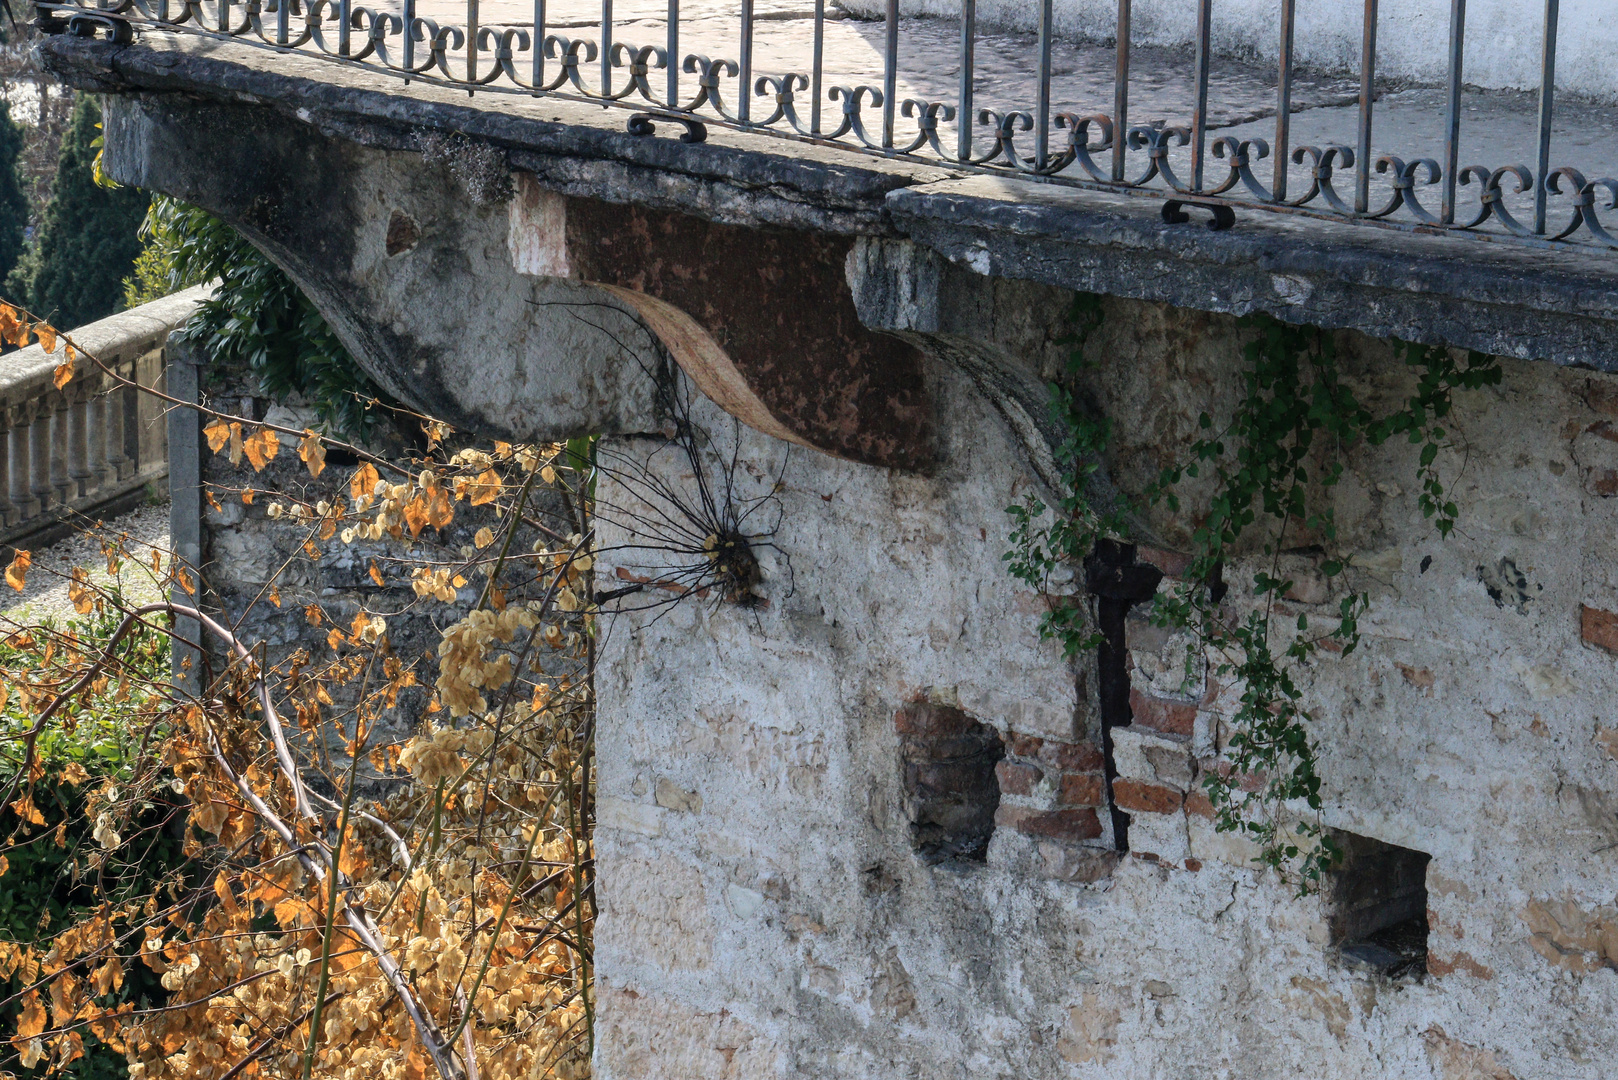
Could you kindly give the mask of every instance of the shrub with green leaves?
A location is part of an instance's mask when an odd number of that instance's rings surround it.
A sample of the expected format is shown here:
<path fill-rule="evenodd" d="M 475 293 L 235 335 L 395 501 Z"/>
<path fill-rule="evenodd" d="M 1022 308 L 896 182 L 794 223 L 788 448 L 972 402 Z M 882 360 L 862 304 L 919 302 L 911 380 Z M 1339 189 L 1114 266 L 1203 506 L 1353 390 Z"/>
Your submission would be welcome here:
<path fill-rule="evenodd" d="M 198 208 L 157 195 L 141 231 L 147 245 L 126 288 L 131 304 L 202 282 L 216 282 L 215 290 L 181 334 L 199 345 L 219 364 L 248 366 L 265 394 L 283 401 L 296 392 L 338 433 L 361 438 L 369 436 L 378 418 L 372 404 L 381 392 L 364 374 L 319 313 L 289 277 L 229 225 Z"/>
<path fill-rule="evenodd" d="M 0 96 L 0 282 L 4 282 L 22 254 L 29 209 L 21 178 L 20 163 L 24 142 L 23 131 L 11 117 L 9 103 Z"/>

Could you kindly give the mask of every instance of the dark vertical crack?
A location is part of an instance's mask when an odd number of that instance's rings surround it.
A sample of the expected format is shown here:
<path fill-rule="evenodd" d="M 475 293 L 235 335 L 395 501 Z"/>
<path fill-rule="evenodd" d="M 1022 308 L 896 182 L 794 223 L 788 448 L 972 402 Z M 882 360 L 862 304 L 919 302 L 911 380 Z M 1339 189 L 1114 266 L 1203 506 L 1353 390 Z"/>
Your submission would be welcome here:
<path fill-rule="evenodd" d="M 1127 852 L 1129 816 L 1118 808 L 1110 795 L 1117 774 L 1111 729 L 1131 725 L 1133 717 L 1129 702 L 1130 682 L 1124 624 L 1130 608 L 1152 598 L 1163 575 L 1156 567 L 1136 562 L 1136 546 L 1102 538 L 1085 564 L 1088 591 L 1097 598 L 1097 621 L 1102 640 L 1097 653 L 1098 681 L 1105 777 L 1116 848 Z"/>

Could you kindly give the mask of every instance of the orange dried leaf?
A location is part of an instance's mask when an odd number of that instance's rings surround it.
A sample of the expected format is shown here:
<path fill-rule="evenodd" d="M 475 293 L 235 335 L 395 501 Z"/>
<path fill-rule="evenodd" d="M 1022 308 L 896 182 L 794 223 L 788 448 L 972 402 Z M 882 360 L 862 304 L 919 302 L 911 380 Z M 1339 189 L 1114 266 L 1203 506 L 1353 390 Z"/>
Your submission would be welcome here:
<path fill-rule="evenodd" d="M 341 646 L 345 639 L 341 630 L 335 627 L 329 632 L 327 639 L 327 643 L 329 647 L 335 650 Z"/>
<path fill-rule="evenodd" d="M 323 622 L 323 614 L 318 605 L 311 603 L 304 610 L 305 617 L 309 624 L 314 627 L 318 627 Z"/>
<path fill-rule="evenodd" d="M 428 500 L 423 493 L 415 498 L 403 508 L 403 514 L 413 539 L 417 537 L 428 521 Z"/>
<path fill-rule="evenodd" d="M 46 825 L 46 820 L 35 805 L 30 795 L 25 794 L 9 807 L 21 818 L 28 823 L 36 825 Z"/>
<path fill-rule="evenodd" d="M 212 423 L 206 426 L 203 431 L 211 451 L 215 453 L 219 452 L 230 439 L 230 425 L 222 419 L 215 419 Z"/>
<path fill-rule="evenodd" d="M 371 494 L 374 490 L 380 479 L 378 472 L 373 464 L 366 462 L 355 472 L 350 482 L 351 497 L 356 501 Z"/>
<path fill-rule="evenodd" d="M 378 586 L 384 586 L 385 582 L 374 560 L 370 563 L 369 570 L 369 575 Z"/>
<path fill-rule="evenodd" d="M 257 471 L 262 471 L 265 465 L 277 455 L 279 448 L 279 440 L 274 432 L 266 428 L 258 431 L 245 439 L 243 449 L 252 467 Z"/>
<path fill-rule="evenodd" d="M 469 501 L 473 506 L 486 504 L 495 501 L 502 492 L 502 483 L 499 473 L 492 468 L 486 470 L 477 477 L 469 495 Z"/>
<path fill-rule="evenodd" d="M 68 597 L 78 614 L 83 615 L 89 614 L 93 608 L 94 602 L 94 591 L 88 587 L 88 574 L 81 568 L 75 568 L 72 572 L 68 588 Z"/>
<path fill-rule="evenodd" d="M 306 430 L 305 437 L 301 440 L 298 451 L 300 459 L 304 461 L 312 478 L 317 478 L 325 466 L 326 452 L 319 436 L 312 431 Z"/>
<path fill-rule="evenodd" d="M 34 324 L 33 331 L 43 349 L 47 353 L 55 352 L 57 343 L 58 333 L 55 328 L 44 322 Z M 57 383 L 58 390 L 67 380 L 63 380 Z M 71 369 L 68 376 L 71 377 Z"/>
<path fill-rule="evenodd" d="M 242 490 L 241 497 L 241 501 L 247 505 L 252 505 L 255 497 L 255 491 L 250 488 Z"/>
<path fill-rule="evenodd" d="M 6 583 L 19 592 L 25 588 L 26 573 L 31 564 L 31 552 L 19 549 L 15 553 L 13 560 L 6 570 L 5 577 Z"/>
<path fill-rule="evenodd" d="M 74 373 L 74 362 L 72 358 L 68 358 L 55 368 L 53 376 L 53 384 L 57 390 L 61 390 L 72 380 Z"/>

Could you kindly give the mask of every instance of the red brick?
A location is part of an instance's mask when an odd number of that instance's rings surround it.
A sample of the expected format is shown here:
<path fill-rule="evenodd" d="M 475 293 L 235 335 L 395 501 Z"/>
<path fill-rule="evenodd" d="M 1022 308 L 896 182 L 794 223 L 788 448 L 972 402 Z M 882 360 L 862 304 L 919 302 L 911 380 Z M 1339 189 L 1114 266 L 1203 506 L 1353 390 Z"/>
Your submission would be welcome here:
<path fill-rule="evenodd" d="M 1618 614 L 1581 604 L 1581 636 L 1584 641 L 1611 653 L 1618 654 Z"/>
<path fill-rule="evenodd" d="M 928 737 L 946 737 L 967 734 L 979 725 L 960 709 L 923 702 L 913 702 L 906 704 L 897 710 L 894 717 L 895 728 L 901 734 Z"/>
<path fill-rule="evenodd" d="M 1113 795 L 1116 806 L 1126 811 L 1166 814 L 1178 811 L 1182 804 L 1182 795 L 1173 789 L 1126 779 L 1118 779 L 1113 782 Z"/>
<path fill-rule="evenodd" d="M 1001 793 L 1026 796 L 1030 795 L 1043 778 L 1043 771 L 1033 765 L 1008 761 L 1001 761 L 996 764 L 995 770 Z"/>
<path fill-rule="evenodd" d="M 1213 805 L 1208 796 L 1200 792 L 1191 792 L 1186 795 L 1184 803 L 1186 812 L 1210 820 L 1214 819 L 1215 813 Z"/>
<path fill-rule="evenodd" d="M 1086 742 L 1078 743 L 1068 743 L 1048 741 L 1042 745 L 1038 756 L 1042 761 L 1058 770 L 1080 772 L 1100 770 L 1103 766 L 1103 759 L 1099 750 L 1092 744 Z"/>
<path fill-rule="evenodd" d="M 1038 737 L 1009 731 L 1006 738 L 1007 751 L 1011 756 L 1029 758 L 1037 757 L 1043 744 L 1044 740 Z"/>
<path fill-rule="evenodd" d="M 996 826 L 1012 828 L 1026 835 L 1058 840 L 1076 840 L 1093 839 L 1102 835 L 1100 822 L 1093 808 L 1075 808 L 1045 811 L 1002 805 L 996 811 L 995 820 Z"/>
<path fill-rule="evenodd" d="M 1137 561 L 1147 563 L 1155 567 L 1170 579 L 1182 579 L 1189 567 L 1192 560 L 1192 556 L 1147 546 L 1138 546 L 1137 551 Z"/>
<path fill-rule="evenodd" d="M 1200 860 L 1193 858 L 1186 858 L 1183 864 L 1185 869 L 1192 872 L 1196 872 L 1200 871 L 1203 865 Z"/>
<path fill-rule="evenodd" d="M 1067 806 L 1104 806 L 1104 798 L 1102 777 L 1094 774 L 1067 773 L 1061 777 L 1058 789 L 1058 803 Z"/>
<path fill-rule="evenodd" d="M 1134 723 L 1161 732 L 1189 737 L 1193 734 L 1197 709 L 1195 704 L 1169 700 L 1147 696 L 1132 688 L 1130 694 L 1130 704 Z"/>

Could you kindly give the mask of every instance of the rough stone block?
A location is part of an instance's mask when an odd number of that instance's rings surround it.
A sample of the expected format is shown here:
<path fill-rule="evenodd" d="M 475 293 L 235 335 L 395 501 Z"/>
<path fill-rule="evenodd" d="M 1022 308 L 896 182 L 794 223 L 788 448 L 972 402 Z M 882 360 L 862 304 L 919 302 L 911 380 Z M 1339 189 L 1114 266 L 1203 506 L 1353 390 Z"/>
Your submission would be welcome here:
<path fill-rule="evenodd" d="M 1093 808 L 1074 808 L 1044 811 L 1002 805 L 996 810 L 995 821 L 996 826 L 1012 828 L 1029 836 L 1072 841 L 1094 839 L 1101 835 L 1101 824 Z"/>
<path fill-rule="evenodd" d="M 1075 883 L 1091 883 L 1111 875 L 1121 857 L 1118 852 L 1094 848 L 1073 846 L 1052 841 L 1042 841 L 1037 845 L 1042 872 L 1048 877 Z"/>
<path fill-rule="evenodd" d="M 1181 793 L 1170 788 L 1121 778 L 1113 782 L 1113 795 L 1116 806 L 1126 811 L 1165 814 L 1174 813 L 1180 809 L 1183 801 Z"/>
<path fill-rule="evenodd" d="M 1611 653 L 1618 654 L 1618 614 L 1581 604 L 1581 638 L 1587 643 L 1598 647 Z"/>
<path fill-rule="evenodd" d="M 922 702 L 912 702 L 904 705 L 896 711 L 894 719 L 896 729 L 900 734 L 928 738 L 938 738 L 964 735 L 974 730 L 978 725 L 964 712 L 957 708 Z"/>
<path fill-rule="evenodd" d="M 1130 705 L 1134 723 L 1158 731 L 1189 738 L 1194 733 L 1197 708 L 1195 704 L 1144 695 L 1132 688 L 1130 695 Z"/>
<path fill-rule="evenodd" d="M 996 776 L 1002 793 L 1025 796 L 1030 795 L 1043 778 L 1044 774 L 1037 766 L 1009 761 L 1001 761 L 996 766 Z"/>
<path fill-rule="evenodd" d="M 1103 760 L 1100 750 L 1091 743 L 1072 743 L 1045 741 L 1038 751 L 1038 756 L 1041 761 L 1058 770 L 1076 772 L 1095 771 L 1103 768 Z"/>
<path fill-rule="evenodd" d="M 1104 806 L 1103 778 L 1099 775 L 1070 773 L 1062 776 L 1058 786 L 1058 803 L 1065 806 Z"/>

